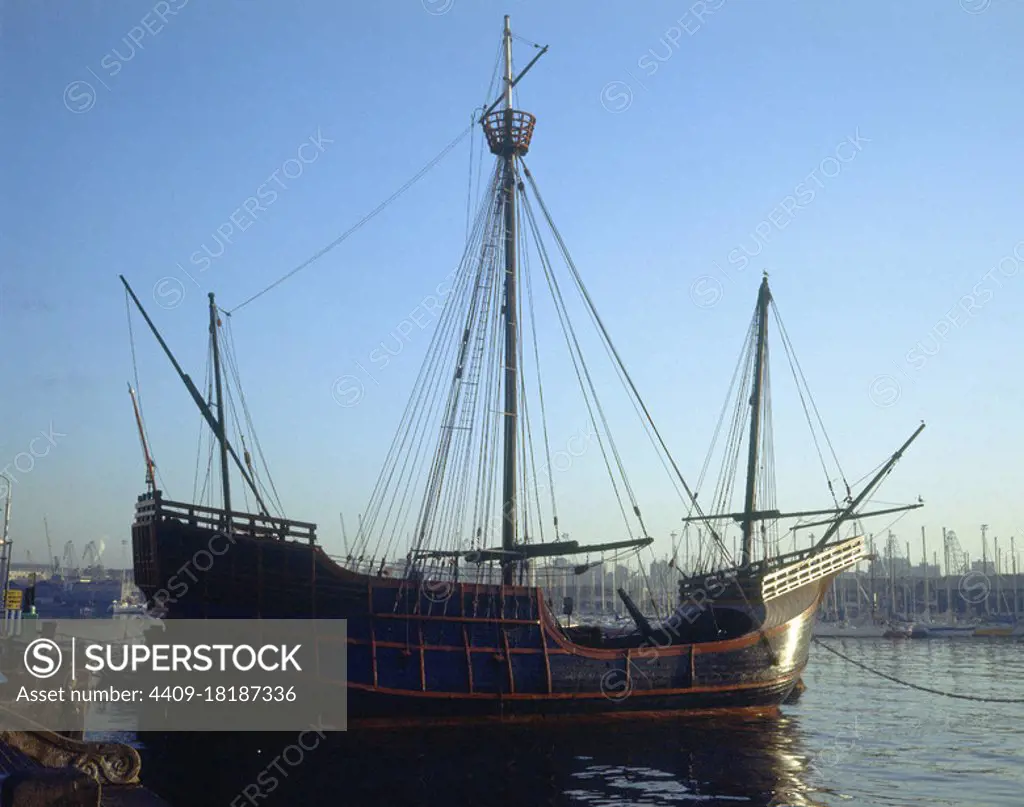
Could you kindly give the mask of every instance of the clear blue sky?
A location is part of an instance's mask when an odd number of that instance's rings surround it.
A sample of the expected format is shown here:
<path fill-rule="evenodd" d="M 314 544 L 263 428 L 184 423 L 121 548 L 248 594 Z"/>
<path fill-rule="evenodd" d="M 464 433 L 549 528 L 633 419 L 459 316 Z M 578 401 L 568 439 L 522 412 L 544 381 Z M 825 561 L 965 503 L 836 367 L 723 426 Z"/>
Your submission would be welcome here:
<path fill-rule="evenodd" d="M 941 558 L 940 527 L 954 527 L 971 555 L 980 555 L 979 524 L 1004 541 L 1024 538 L 1019 509 L 1022 381 L 1019 345 L 1024 279 L 1012 250 L 1024 257 L 1020 146 L 1023 7 L 1003 0 L 909 0 L 899 3 L 740 2 L 674 3 L 611 4 L 406 0 L 383 3 L 101 2 L 47 3 L 14 0 L 3 7 L 4 206 L 0 289 L 1 467 L 51 427 L 62 435 L 28 472 L 16 471 L 12 537 L 41 558 L 44 513 L 57 545 L 104 538 L 110 565 L 119 562 L 144 472 L 126 387 L 132 372 L 120 272 L 129 277 L 188 372 L 203 376 L 208 290 L 231 308 L 321 248 L 404 182 L 466 126 L 488 85 L 504 12 L 519 35 L 552 48 L 520 86 L 520 104 L 540 118 L 529 161 L 617 342 L 688 476 L 696 476 L 709 441 L 764 267 L 771 272 L 773 290 L 845 469 L 855 479 L 877 465 L 924 418 L 930 426 L 883 491 L 886 502 L 924 497 L 928 504 L 895 527 L 917 549 L 922 523 Z M 250 406 L 289 516 L 318 521 L 328 549 L 338 551 L 337 511 L 354 515 L 363 506 L 429 337 L 415 332 L 357 407 L 338 407 L 331 386 L 365 359 L 455 265 L 463 244 L 469 152 L 465 142 L 422 182 L 339 248 L 233 317 L 233 326 Z M 136 318 L 142 396 L 156 459 L 171 496 L 191 492 L 199 418 L 183 388 Z M 793 506 L 825 502 L 822 476 L 794 413 L 776 412 L 779 488 Z M 222 254 L 201 273 L 190 257 L 280 169 L 295 175 L 253 222 L 244 218 Z M 646 503 L 662 540 L 675 511 Z M 579 538 L 595 525 L 582 516 L 566 528 Z M 789 370 L 776 362 L 775 388 L 785 388 Z M 971 293 L 971 312 L 950 310 Z M 519 65 L 533 53 L 517 42 Z"/>

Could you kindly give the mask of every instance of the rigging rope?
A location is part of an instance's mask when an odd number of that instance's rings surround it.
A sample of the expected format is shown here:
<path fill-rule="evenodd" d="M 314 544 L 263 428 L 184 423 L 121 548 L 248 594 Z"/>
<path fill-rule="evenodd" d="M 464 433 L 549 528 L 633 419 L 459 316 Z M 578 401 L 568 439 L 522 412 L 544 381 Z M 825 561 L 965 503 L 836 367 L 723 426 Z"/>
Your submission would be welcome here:
<path fill-rule="evenodd" d="M 769 345 L 765 344 L 764 386 L 763 457 L 764 473 L 762 491 L 761 509 L 773 510 L 777 508 L 777 483 L 775 459 L 774 428 L 770 363 L 767 358 L 770 351 Z M 770 548 L 775 548 L 775 555 L 779 555 L 779 524 L 776 519 L 769 522 L 761 521 L 762 536 L 765 542 L 765 560 L 770 557 Z"/>
<path fill-rule="evenodd" d="M 771 303 L 782 338 L 784 347 L 790 362 L 802 403 L 804 403 L 803 390 L 800 382 L 806 390 L 808 399 L 820 426 L 821 430 L 846 489 L 847 501 L 852 500 L 851 488 L 845 476 L 832 443 L 825 428 L 824 424 L 805 377 L 781 317 L 777 304 L 771 299 Z M 813 426 L 810 421 L 810 416 L 804 404 L 805 413 L 814 438 L 815 446 L 824 469 L 824 463 Z M 828 485 L 834 501 L 838 507 L 830 479 Z M 828 478 L 828 473 L 826 468 L 826 478 Z"/>
<path fill-rule="evenodd" d="M 245 446 L 239 418 L 234 402 L 234 398 L 230 384 L 224 382 L 222 390 L 223 399 L 225 403 L 225 411 L 222 416 L 225 424 L 224 440 L 228 440 L 228 430 L 229 424 L 234 430 L 234 437 L 238 437 L 238 443 L 243 451 L 243 463 L 245 458 Z M 248 511 L 249 507 L 248 489 L 246 485 L 242 485 L 242 494 L 245 507 L 244 512 Z M 230 470 L 225 468 L 221 467 L 221 487 L 225 486 L 223 477 L 226 473 L 230 482 Z M 226 351 L 224 355 L 224 365 L 227 369 Z M 226 501 L 221 507 L 227 508 Z M 237 505 L 233 505 L 233 509 L 237 509 Z"/>
<path fill-rule="evenodd" d="M 758 314 L 756 308 L 748 326 L 739 359 L 730 382 L 729 391 L 723 409 L 723 413 L 731 400 L 733 408 L 723 446 L 722 465 L 718 478 L 712 491 L 711 513 L 724 515 L 733 510 L 732 503 L 737 482 L 740 458 L 748 430 L 748 416 L 757 342 Z M 695 568 L 700 569 L 709 568 L 715 559 L 711 556 L 704 558 L 702 545 Z M 713 442 L 701 473 L 701 486 L 714 451 L 717 436 Z M 711 519 L 716 523 L 723 521 L 728 525 L 728 519 Z M 723 533 L 723 541 L 726 535 L 727 528 Z"/>
<path fill-rule="evenodd" d="M 698 514 L 703 518 L 704 514 L 690 488 L 683 477 L 647 409 L 646 405 L 640 397 L 630 375 L 626 369 L 596 309 L 562 238 L 540 193 L 532 174 L 524 162 L 523 169 L 528 181 L 563 256 L 605 342 L 611 351 L 629 386 L 659 442 L 666 456 Z M 706 521 L 709 530 L 716 541 L 725 557 L 731 559 L 729 551 L 710 523 Z"/>
<path fill-rule="evenodd" d="M 520 41 L 537 49 L 543 48 L 543 46 L 514 33 L 511 33 L 512 38 Z"/>
<path fill-rule="evenodd" d="M 229 317 L 245 306 L 267 293 L 339 245 L 375 217 L 422 178 L 465 138 L 473 129 L 476 124 L 470 124 L 409 180 L 376 207 L 360 219 L 337 238 L 268 286 L 225 313 Z"/>
<path fill-rule="evenodd" d="M 202 489 L 198 488 L 200 462 L 203 442 L 203 437 L 207 432 L 208 424 L 201 414 L 197 451 L 197 459 L 193 491 L 193 501 L 213 506 L 212 477 L 212 470 L 215 440 L 211 433 L 209 444 L 206 473 L 203 482 Z M 208 408 L 213 409 L 213 388 L 214 384 L 212 364 L 212 337 L 208 345 L 206 372 L 206 393 L 205 402 Z M 207 492 L 208 486 L 210 490 L 209 499 L 207 499 Z"/>
<path fill-rule="evenodd" d="M 548 262 L 544 268 L 556 303 L 562 309 L 563 328 L 567 328 L 566 337 L 571 340 L 570 349 L 575 348 L 596 408 L 605 429 L 606 437 L 634 513 L 640 524 L 643 537 L 649 537 L 634 491 L 606 417 L 604 408 L 601 404 L 574 327 L 558 282 Z M 576 271 L 571 258 L 537 190 L 536 185 L 531 179 L 531 185 L 548 224 L 559 245 L 566 265 L 570 270 L 577 290 L 596 328 L 601 332 L 600 321 L 587 296 L 580 277 Z M 624 368 L 618 360 L 609 341 L 606 337 L 603 345 L 649 438 L 658 450 L 642 413 L 638 407 L 636 397 L 629 395 L 628 377 L 624 376 Z M 540 235 L 532 209 L 526 207 L 535 236 L 540 244 Z M 670 480 L 675 482 L 662 454 L 658 453 L 659 458 L 669 475 Z M 546 250 L 541 249 L 544 259 L 548 261 Z M 592 423 L 596 424 L 591 414 Z"/>
<path fill-rule="evenodd" d="M 544 543 L 543 521 L 541 514 L 541 503 L 534 445 L 527 391 L 524 355 L 524 339 L 522 339 L 519 326 L 523 318 L 522 313 L 517 328 L 516 350 L 517 354 L 517 381 L 518 393 L 521 401 L 520 438 L 523 454 L 520 486 L 519 490 L 527 492 L 532 479 L 534 497 L 537 507 L 537 520 L 540 542 Z M 523 312 L 524 287 L 529 283 L 530 273 L 528 244 L 525 230 L 519 229 L 517 253 L 521 269 L 520 280 L 516 287 L 517 300 L 516 305 L 519 312 Z M 530 497 L 524 494 L 521 498 L 523 520 L 522 543 L 531 543 L 530 518 Z M 521 575 L 525 573 L 525 564 L 520 564 L 519 571 Z M 527 298 L 532 304 L 532 296 L 526 291 Z M 531 321 L 533 317 L 533 309 L 529 309 Z M 537 344 L 534 338 L 533 346 L 537 350 Z M 556 528 L 555 538 L 557 542 L 558 533 Z M 539 376 L 539 362 L 537 367 Z"/>
<path fill-rule="evenodd" d="M 465 362 L 466 341 L 473 331 L 458 313 L 462 303 L 471 308 L 468 297 L 480 293 L 480 278 L 487 266 L 489 237 L 484 236 L 495 224 L 496 211 L 492 205 L 483 205 L 480 211 L 473 236 L 467 244 L 440 315 L 439 320 L 382 468 L 374 486 L 353 555 L 365 554 L 372 534 L 379 534 L 378 546 L 386 540 L 385 552 L 389 552 L 393 541 L 403 536 L 411 514 L 412 499 L 418 494 L 416 480 L 421 467 L 428 462 L 429 456 L 423 449 L 428 437 L 433 435 L 444 399 L 439 393 L 446 381 L 449 390 L 459 385 L 459 375 L 441 371 L 442 366 L 448 367 L 449 349 L 460 345 Z M 490 197 L 496 192 L 501 173 L 495 170 L 490 183 Z M 477 238 L 481 242 L 480 252 L 474 250 Z M 469 358 L 476 356 L 476 345 Z"/>
<path fill-rule="evenodd" d="M 466 240 L 468 243 L 470 232 L 473 189 L 475 138 L 470 137 L 469 168 L 466 211 Z M 471 126 L 475 125 L 476 119 L 476 111 L 471 114 Z"/>
<path fill-rule="evenodd" d="M 698 495 L 703 486 L 704 480 L 713 458 L 715 446 L 721 433 L 729 403 L 733 396 L 737 381 L 743 377 L 743 370 L 748 363 L 749 343 L 749 328 L 748 335 L 744 342 L 744 346 L 736 365 L 720 411 L 709 449 L 699 474 L 695 488 L 696 495 Z"/>
<path fill-rule="evenodd" d="M 565 337 L 574 371 L 582 393 L 590 422 L 596 425 L 598 421 L 594 414 L 595 406 L 607 434 L 609 445 L 620 473 L 624 476 L 620 457 L 608 429 L 608 425 L 587 368 L 582 361 L 582 352 L 580 348 L 560 291 L 553 274 L 547 252 L 540 237 L 538 226 L 531 207 L 527 202 L 524 206 L 527 220 L 532 230 L 541 258 L 541 262 L 563 334 Z M 615 475 L 612 471 L 604 441 L 598 431 L 596 437 L 614 493 L 625 523 L 629 531 L 629 520 L 622 503 Z M 631 504 L 635 509 L 637 505 L 628 484 L 628 480 L 624 480 Z M 583 384 L 585 375 L 588 384 Z"/>
<path fill-rule="evenodd" d="M 224 351 L 225 363 L 231 375 L 232 380 L 236 388 L 250 438 L 261 463 L 269 486 L 269 490 L 259 477 L 255 465 L 249 467 L 250 474 L 265 495 L 277 509 L 279 515 L 286 517 L 282 503 L 275 485 L 264 453 L 255 428 L 241 381 L 233 332 L 233 326 L 231 320 L 227 317 L 225 330 Z M 248 453 L 243 440 L 243 449 Z M 240 438 L 245 436 L 239 431 Z"/>
<path fill-rule="evenodd" d="M 473 339 L 477 324 L 483 321 L 489 306 L 488 285 L 480 282 L 487 267 L 487 254 L 482 254 L 478 272 L 469 271 L 470 264 L 465 261 L 470 251 L 467 243 L 463 264 L 466 268 L 463 292 L 469 294 L 466 318 L 460 336 L 459 319 L 455 314 L 459 306 L 449 304 L 449 338 L 458 338 L 457 365 L 448 385 L 449 393 L 444 409 L 440 439 L 435 449 L 418 517 L 413 549 L 419 553 L 431 532 L 443 534 L 443 526 L 458 517 L 459 504 L 469 487 L 465 484 L 469 471 L 469 455 L 472 445 L 472 414 L 479 400 L 475 393 L 478 375 L 479 343 Z M 462 447 L 462 488 L 444 485 L 444 478 L 451 456 L 458 464 Z M 449 546 L 454 550 L 458 543 L 458 533 L 453 530 L 449 535 Z M 442 360 L 440 350 L 436 357 L 428 357 L 426 364 Z M 471 284 L 467 281 L 475 274 L 477 282 Z M 440 327 L 434 338 L 444 332 Z"/>
<path fill-rule="evenodd" d="M 1024 699 L 996 698 L 959 694 L 931 688 L 900 679 L 870 667 L 853 659 L 823 642 L 818 637 L 813 637 L 813 642 L 831 653 L 865 671 L 900 685 L 916 690 L 949 698 L 979 702 L 994 703 L 1024 704 Z"/>
<path fill-rule="evenodd" d="M 547 416 L 543 391 L 538 341 L 536 329 L 536 320 L 532 284 L 530 279 L 531 275 L 528 271 L 524 276 L 530 315 L 530 323 L 534 354 L 534 362 L 536 370 L 538 397 L 540 407 L 545 457 L 549 484 L 555 540 L 558 539 L 559 524 L 554 484 L 550 446 L 547 423 Z"/>

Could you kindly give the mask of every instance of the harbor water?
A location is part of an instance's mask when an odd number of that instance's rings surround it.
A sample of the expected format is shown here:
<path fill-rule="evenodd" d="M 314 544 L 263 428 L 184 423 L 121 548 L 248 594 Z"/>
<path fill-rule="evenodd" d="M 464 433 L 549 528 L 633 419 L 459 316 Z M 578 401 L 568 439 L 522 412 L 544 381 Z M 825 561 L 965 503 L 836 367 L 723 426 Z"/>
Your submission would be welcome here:
<path fill-rule="evenodd" d="M 1020 807 L 1024 802 L 1024 705 L 953 699 L 903 686 L 859 668 L 815 645 L 804 680 L 808 688 L 796 704 L 783 706 L 781 716 L 657 719 L 567 724 L 343 733 L 302 739 L 286 734 L 145 735 L 136 739 L 142 750 L 147 785 L 176 804 L 241 807 L 249 805 L 566 805 L 659 807 L 668 805 L 912 807 Z M 874 670 L 925 687 L 974 697 L 1024 700 L 1024 644 L 1012 639 L 890 640 L 821 640 Z"/>

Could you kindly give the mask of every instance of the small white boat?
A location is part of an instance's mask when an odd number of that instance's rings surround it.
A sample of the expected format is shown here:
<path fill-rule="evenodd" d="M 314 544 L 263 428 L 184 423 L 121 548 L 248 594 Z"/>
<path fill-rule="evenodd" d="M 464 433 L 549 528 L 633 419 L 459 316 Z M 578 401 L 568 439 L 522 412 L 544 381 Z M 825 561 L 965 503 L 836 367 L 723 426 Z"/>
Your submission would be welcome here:
<path fill-rule="evenodd" d="M 1024 625 L 1002 624 L 983 624 L 975 627 L 972 634 L 977 637 L 1002 637 L 1019 636 L 1024 635 Z"/>
<path fill-rule="evenodd" d="M 920 626 L 927 632 L 927 638 L 941 638 L 972 637 L 975 632 L 975 626 L 969 625 L 960 625 L 928 624 L 927 623 Z"/>

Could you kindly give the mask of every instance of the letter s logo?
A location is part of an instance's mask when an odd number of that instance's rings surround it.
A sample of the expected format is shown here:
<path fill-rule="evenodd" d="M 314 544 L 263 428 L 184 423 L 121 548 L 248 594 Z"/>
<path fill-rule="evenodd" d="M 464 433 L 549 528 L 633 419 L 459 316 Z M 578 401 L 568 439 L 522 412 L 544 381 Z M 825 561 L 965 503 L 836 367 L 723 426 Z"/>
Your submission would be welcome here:
<path fill-rule="evenodd" d="M 62 651 L 55 641 L 45 638 L 33 640 L 26 648 L 24 654 L 24 661 L 26 668 L 34 677 L 42 679 L 52 677 L 60 668 L 62 661 Z"/>

